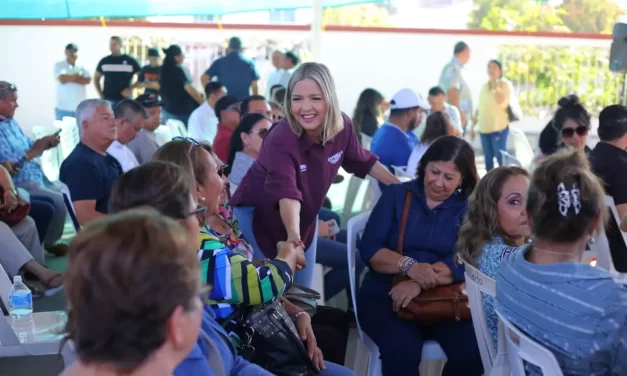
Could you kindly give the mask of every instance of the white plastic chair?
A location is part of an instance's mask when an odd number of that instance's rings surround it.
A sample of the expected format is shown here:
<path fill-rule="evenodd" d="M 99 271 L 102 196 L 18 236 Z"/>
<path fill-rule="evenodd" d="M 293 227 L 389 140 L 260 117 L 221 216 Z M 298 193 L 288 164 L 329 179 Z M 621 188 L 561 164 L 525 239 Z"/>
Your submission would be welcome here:
<path fill-rule="evenodd" d="M 473 325 L 482 360 L 485 375 L 489 375 L 494 371 L 499 367 L 503 367 L 504 359 L 497 363 L 497 356 L 502 356 L 497 351 L 494 345 L 491 334 L 488 328 L 484 309 L 482 293 L 494 297 L 496 296 L 496 281 L 481 272 L 470 264 L 465 262 L 465 276 L 466 290 L 468 295 Z M 501 371 L 493 373 L 496 375 L 502 375 L 502 368 L 498 368 Z M 503 358 L 506 355 L 502 354 Z"/>
<path fill-rule="evenodd" d="M 392 166 L 392 168 L 396 177 L 397 177 L 402 181 L 408 181 L 414 179 L 415 177 L 407 173 L 406 170 L 407 166 Z"/>
<path fill-rule="evenodd" d="M 43 152 L 42 156 L 36 159 L 41 166 L 42 169 L 47 178 L 51 181 L 58 181 L 60 164 L 59 163 L 59 155 L 60 151 L 58 147 L 56 148 L 48 149 Z M 45 128 L 40 126 L 36 126 L 32 128 L 32 133 L 35 140 L 39 139 L 48 135 L 52 132 L 47 132 Z"/>
<path fill-rule="evenodd" d="M 521 162 L 514 156 L 503 150 L 500 150 L 501 156 L 502 154 L 503 164 L 505 166 L 516 166 L 523 167 Z"/>
<path fill-rule="evenodd" d="M 513 145 L 516 158 L 521 164 L 522 168 L 528 169 L 531 165 L 533 161 L 534 157 L 534 152 L 524 132 L 519 128 L 515 126 L 511 125 L 509 127 L 511 140 Z"/>
<path fill-rule="evenodd" d="M 33 313 L 30 319 L 13 320 L 10 316 L 4 316 L 0 317 L 0 357 L 10 357 L 40 355 L 53 355 L 58 354 L 60 342 L 63 328 L 67 319 L 66 313 L 62 311 L 55 312 L 43 312 Z M 8 308 L 8 295 L 13 284 L 0 264 L 0 294 L 3 304 Z"/>
<path fill-rule="evenodd" d="M 497 311 L 499 319 L 503 326 L 502 334 L 505 339 L 511 373 L 512 376 L 526 376 L 524 362 L 527 362 L 540 368 L 543 375 L 558 376 L 563 376 L 563 373 L 553 353 L 527 336 L 523 333 L 504 317 L 501 313 Z"/>
<path fill-rule="evenodd" d="M 351 295 L 357 327 L 358 333 L 361 340 L 358 346 L 354 365 L 353 369 L 356 375 L 360 375 L 377 376 L 381 375 L 381 364 L 378 347 L 366 333 L 361 328 L 358 317 L 358 311 L 356 291 L 356 287 L 360 276 L 355 275 L 356 258 L 359 257 L 357 245 L 357 234 L 362 233 L 366 226 L 371 212 L 369 211 L 360 214 L 350 219 L 347 224 L 347 249 L 348 267 Z M 442 361 L 446 360 L 446 356 L 437 342 L 433 341 L 425 341 L 422 350 L 422 361 Z M 441 374 L 443 364 L 441 363 L 432 370 L 428 369 L 426 374 L 437 375 Z M 363 365 L 367 364 L 361 355 L 369 354 L 368 363 L 368 373 L 363 369 Z M 367 352 L 364 351 L 363 346 L 365 346 Z"/>
<path fill-rule="evenodd" d="M 56 119 L 53 123 L 54 126 L 61 129 L 60 138 L 60 144 L 58 148 L 60 151 L 59 165 L 66 159 L 80 141 L 79 129 L 78 128 L 75 120 L 72 122 L 71 120 L 63 121 L 56 121 Z M 69 119 L 74 119 L 72 118 L 66 118 Z"/>
<path fill-rule="evenodd" d="M 171 129 L 173 138 L 174 137 L 187 137 L 187 130 L 185 127 L 184 123 L 178 120 L 174 119 L 170 119 L 166 121 L 166 125 Z"/>
<path fill-rule="evenodd" d="M 65 205 L 69 215 L 72 221 L 73 226 L 76 232 L 80 231 L 80 224 L 78 221 L 73 203 L 70 192 L 68 186 L 61 182 L 56 183 L 64 198 Z"/>
<path fill-rule="evenodd" d="M 603 231 L 596 240 L 594 244 L 589 244 L 590 249 L 596 252 L 597 262 L 596 266 L 607 270 L 618 278 L 622 280 L 626 278 L 626 274 L 617 272 L 614 265 L 608 239 L 605 231 Z M 606 194 L 605 199 L 605 204 L 613 219 L 617 226 L 620 225 L 621 221 L 616 206 L 612 197 Z M 627 248 L 627 233 L 619 230 L 625 243 Z"/>
<path fill-rule="evenodd" d="M 371 145 L 372 141 L 372 137 L 367 135 L 362 132 L 360 135 L 361 139 L 362 147 L 367 150 L 370 150 Z"/>

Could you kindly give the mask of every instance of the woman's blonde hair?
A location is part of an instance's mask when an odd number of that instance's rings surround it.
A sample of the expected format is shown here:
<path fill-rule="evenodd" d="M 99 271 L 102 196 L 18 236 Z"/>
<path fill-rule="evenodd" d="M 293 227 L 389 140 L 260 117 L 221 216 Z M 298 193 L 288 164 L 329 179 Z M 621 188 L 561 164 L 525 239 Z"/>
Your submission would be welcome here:
<path fill-rule="evenodd" d="M 607 220 L 607 208 L 605 204 L 605 192 L 600 180 L 591 170 L 589 162 L 583 151 L 568 149 L 557 152 L 546 159 L 535 170 L 532 177 L 528 197 L 527 208 L 530 219 L 532 236 L 559 243 L 571 243 L 587 235 L 590 226 L 599 214 L 600 220 L 595 232 L 597 234 L 602 231 Z"/>
<path fill-rule="evenodd" d="M 335 84 L 329 69 L 324 64 L 310 62 L 301 64 L 292 75 L 289 81 L 285 101 L 285 114 L 291 129 L 296 135 L 300 136 L 303 131 L 303 127 L 298 122 L 292 114 L 291 107 L 291 98 L 296 83 L 306 79 L 310 79 L 316 82 L 320 86 L 323 97 L 326 103 L 326 113 L 322 124 L 321 135 L 321 141 L 323 144 L 334 137 L 342 131 L 344 127 L 344 122 L 336 92 Z"/>
<path fill-rule="evenodd" d="M 467 213 L 460 228 L 456 245 L 457 255 L 460 261 L 476 266 L 476 260 L 482 253 L 483 246 L 497 235 L 501 236 L 506 243 L 511 243 L 508 237 L 500 228 L 497 204 L 502 195 L 503 186 L 512 176 L 528 176 L 527 171 L 519 167 L 509 166 L 494 169 L 487 173 L 480 181 L 469 198 Z"/>

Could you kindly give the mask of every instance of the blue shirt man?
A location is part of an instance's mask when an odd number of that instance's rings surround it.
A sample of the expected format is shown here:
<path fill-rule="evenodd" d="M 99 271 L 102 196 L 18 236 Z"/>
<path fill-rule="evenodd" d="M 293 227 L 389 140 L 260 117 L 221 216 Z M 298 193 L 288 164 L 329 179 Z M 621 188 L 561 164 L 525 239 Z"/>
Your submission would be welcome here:
<path fill-rule="evenodd" d="M 259 94 L 257 82 L 260 78 L 255 65 L 255 62 L 243 56 L 241 52 L 242 48 L 242 41 L 237 37 L 232 37 L 229 42 L 229 46 L 227 55 L 215 60 L 201 78 L 201 81 L 204 87 L 210 81 L 215 78 L 225 86 L 229 95 L 236 97 L 240 101 L 245 99 L 250 96 L 250 90 L 252 87 L 252 94 L 255 95 Z"/>
<path fill-rule="evenodd" d="M 454 58 L 446 64 L 442 71 L 439 82 L 439 86 L 446 94 L 448 103 L 456 107 L 459 111 L 461 115 L 462 125 L 464 129 L 472 117 L 473 111 L 473 106 L 472 93 L 469 86 L 463 77 L 462 72 L 463 67 L 468 61 L 470 57 L 470 48 L 465 42 L 458 42 L 454 48 Z"/>
<path fill-rule="evenodd" d="M 430 109 L 430 105 L 421 96 L 410 89 L 406 88 L 396 93 L 392 98 L 390 102 L 390 114 L 389 121 L 382 125 L 374 134 L 371 145 L 371 152 L 379 157 L 379 161 L 394 173 L 393 167 L 401 167 L 405 169 L 412 151 L 417 145 L 419 141 L 413 131 L 420 122 L 424 110 Z M 382 190 L 384 186 L 379 183 Z"/>

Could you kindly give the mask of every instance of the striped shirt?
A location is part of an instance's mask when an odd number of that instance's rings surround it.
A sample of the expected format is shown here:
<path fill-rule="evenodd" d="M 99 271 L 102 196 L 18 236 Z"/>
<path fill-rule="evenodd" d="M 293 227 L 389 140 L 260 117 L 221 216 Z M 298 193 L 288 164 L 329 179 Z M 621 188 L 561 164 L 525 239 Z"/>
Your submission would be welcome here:
<path fill-rule="evenodd" d="M 497 276 L 497 308 L 509 320 L 533 339 L 553 352 L 565 376 L 574 375 L 627 375 L 627 288 L 615 281 L 607 271 L 586 264 L 569 262 L 549 264 L 532 264 L 525 259 L 525 254 L 530 250 L 529 246 L 521 252 L 516 252 L 503 263 Z M 527 364 L 527 375 L 539 375 L 542 373 L 535 367 Z"/>
<path fill-rule="evenodd" d="M 290 288 L 293 278 L 292 271 L 285 261 L 278 259 L 273 259 L 260 266 L 255 266 L 250 260 L 235 249 L 231 249 L 232 243 L 223 241 L 223 237 L 205 225 L 201 231 L 198 256 L 201 261 L 201 275 L 203 283 L 211 285 L 212 289 L 206 301 L 212 308 L 218 319 L 223 319 L 229 316 L 234 310 L 236 305 L 248 305 L 253 306 L 274 301 Z"/>

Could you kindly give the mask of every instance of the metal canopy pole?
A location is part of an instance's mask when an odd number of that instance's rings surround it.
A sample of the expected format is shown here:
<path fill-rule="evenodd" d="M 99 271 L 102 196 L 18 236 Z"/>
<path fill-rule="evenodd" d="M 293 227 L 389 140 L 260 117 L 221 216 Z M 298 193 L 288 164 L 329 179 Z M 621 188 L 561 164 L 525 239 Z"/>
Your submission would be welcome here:
<path fill-rule="evenodd" d="M 322 0 L 313 0 L 313 17 L 311 27 L 311 45 L 313 57 L 313 61 L 320 62 L 321 56 L 322 31 L 323 21 L 323 7 Z"/>

